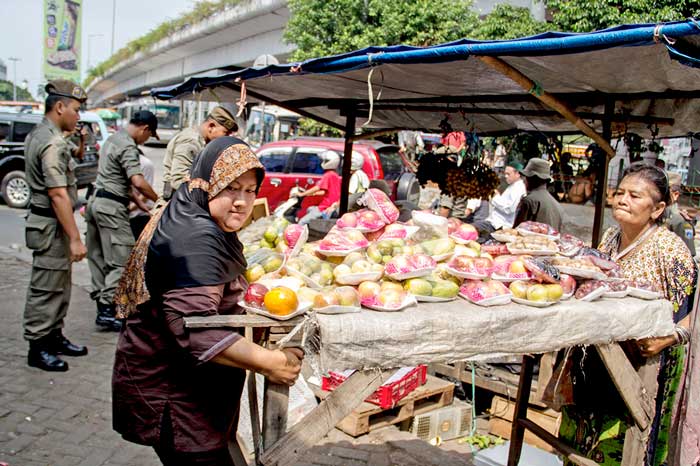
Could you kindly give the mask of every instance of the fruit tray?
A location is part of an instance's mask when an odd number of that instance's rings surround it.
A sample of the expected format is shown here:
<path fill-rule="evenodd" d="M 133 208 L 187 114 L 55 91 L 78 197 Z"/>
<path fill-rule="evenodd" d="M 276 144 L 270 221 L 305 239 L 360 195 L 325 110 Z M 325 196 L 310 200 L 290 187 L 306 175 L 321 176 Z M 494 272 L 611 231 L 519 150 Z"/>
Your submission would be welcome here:
<path fill-rule="evenodd" d="M 328 257 L 332 256 L 337 257 L 344 257 L 354 252 L 358 252 L 363 251 L 367 247 L 356 247 L 351 249 L 341 250 L 333 250 L 316 247 L 316 251 L 321 254 Z"/>
<path fill-rule="evenodd" d="M 384 409 L 388 409 L 394 407 L 396 403 L 408 395 L 420 386 L 426 383 L 427 377 L 427 365 L 420 365 L 416 367 L 405 367 L 400 369 L 395 373 L 382 385 L 372 394 L 365 401 L 379 406 Z M 322 377 L 322 389 L 326 391 L 332 391 L 342 384 L 354 371 L 348 369 L 347 371 L 339 372 L 330 371 L 328 375 Z"/>
<path fill-rule="evenodd" d="M 493 280 L 505 282 L 510 282 L 518 280 L 528 280 L 531 278 L 531 274 L 527 273 L 528 272 L 522 273 L 508 273 L 502 275 L 494 272 L 491 276 L 492 281 Z"/>
<path fill-rule="evenodd" d="M 504 243 L 509 243 L 514 241 L 518 239 L 518 236 L 509 234 L 496 232 L 491 232 L 491 237 L 497 241 Z"/>
<path fill-rule="evenodd" d="M 560 265 L 553 265 L 560 273 L 564 273 L 571 276 L 579 278 L 590 279 L 603 280 L 607 278 L 607 277 L 602 271 L 598 270 L 586 269 L 566 266 Z"/>
<path fill-rule="evenodd" d="M 595 289 L 583 297 L 581 298 L 575 298 L 580 301 L 590 302 L 595 300 L 603 296 L 606 291 L 607 293 L 608 289 L 608 288 L 604 286 Z"/>
<path fill-rule="evenodd" d="M 544 256 L 550 256 L 558 254 L 558 250 L 548 250 L 544 249 L 538 250 L 518 249 L 507 244 L 508 251 L 513 255 L 521 255 Z"/>
<path fill-rule="evenodd" d="M 488 298 L 478 301 L 472 300 L 466 295 L 461 292 L 460 291 L 459 296 L 468 301 L 472 303 L 477 305 L 486 307 L 491 306 L 505 305 L 511 302 L 512 297 L 511 293 L 501 295 Z"/>
<path fill-rule="evenodd" d="M 342 285 L 358 285 L 365 281 L 371 281 L 375 282 L 380 280 L 384 272 L 382 271 L 375 272 L 351 273 L 343 275 L 339 275 L 335 277 L 335 282 Z"/>
<path fill-rule="evenodd" d="M 476 272 L 471 272 L 461 271 L 448 266 L 447 265 L 446 269 L 448 273 L 456 277 L 461 278 L 477 280 L 487 278 L 490 276 L 490 271 L 483 271 L 482 273 Z"/>
<path fill-rule="evenodd" d="M 400 311 L 408 307 L 416 305 L 417 301 L 415 296 L 411 294 L 407 294 L 399 307 L 393 308 L 385 307 L 378 303 L 363 301 L 362 306 L 372 310 L 384 312 L 395 312 Z"/>
<path fill-rule="evenodd" d="M 534 301 L 520 298 L 512 297 L 512 301 L 516 303 L 533 307 L 537 307 L 541 308 L 550 306 L 558 303 L 558 301 Z"/>
<path fill-rule="evenodd" d="M 455 300 L 458 296 L 450 297 L 451 298 L 420 295 L 415 295 L 416 300 L 419 302 L 447 302 Z"/>
<path fill-rule="evenodd" d="M 304 301 L 300 302 L 296 310 L 289 314 L 285 315 L 279 315 L 271 313 L 263 308 L 259 308 L 254 306 L 250 306 L 242 300 L 237 303 L 241 307 L 252 313 L 264 316 L 275 320 L 279 320 L 283 321 L 288 320 L 305 313 L 312 308 L 312 303 Z"/>
<path fill-rule="evenodd" d="M 391 274 L 384 272 L 387 276 L 395 280 L 407 280 L 407 279 L 423 277 L 431 275 L 435 269 L 435 267 L 431 267 L 433 268 L 428 268 L 418 269 L 407 272 L 399 272 Z"/>
<path fill-rule="evenodd" d="M 361 307 L 336 305 L 327 306 L 322 308 L 317 308 L 313 311 L 320 314 L 339 314 L 354 313 L 361 312 Z"/>
<path fill-rule="evenodd" d="M 560 238 L 560 234 L 550 235 L 552 234 L 545 234 L 531 231 L 524 228 L 516 228 L 516 229 L 520 235 L 525 236 L 543 237 L 552 240 L 557 240 Z"/>
<path fill-rule="evenodd" d="M 659 299 L 662 297 L 660 293 L 656 291 L 639 288 L 632 287 L 628 287 L 628 296 L 634 297 L 647 300 L 652 300 Z"/>

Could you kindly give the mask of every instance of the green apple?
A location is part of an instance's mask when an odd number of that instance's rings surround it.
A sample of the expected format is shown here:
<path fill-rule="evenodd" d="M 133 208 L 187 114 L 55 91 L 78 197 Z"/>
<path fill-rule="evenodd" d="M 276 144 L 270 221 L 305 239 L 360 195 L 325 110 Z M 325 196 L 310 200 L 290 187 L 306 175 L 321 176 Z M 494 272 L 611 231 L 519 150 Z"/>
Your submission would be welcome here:
<path fill-rule="evenodd" d="M 263 266 L 264 270 L 268 273 L 273 272 L 279 269 L 282 265 L 283 261 L 281 257 L 273 256 L 264 261 Z"/>
<path fill-rule="evenodd" d="M 410 293 L 415 295 L 426 296 L 431 296 L 433 291 L 433 287 L 427 280 L 419 278 L 408 279 L 404 284 L 404 289 Z"/>
<path fill-rule="evenodd" d="M 459 285 L 449 280 L 440 280 L 433 283 L 432 288 L 432 297 L 448 298 L 452 298 L 458 295 L 459 289 Z"/>
<path fill-rule="evenodd" d="M 531 301 L 541 302 L 545 302 L 548 298 L 548 294 L 547 290 L 545 286 L 540 284 L 536 284 L 529 287 L 527 291 L 527 299 Z"/>
<path fill-rule="evenodd" d="M 351 268 L 345 264 L 340 264 L 333 270 L 333 274 L 336 278 L 340 276 L 346 275 L 352 273 Z"/>
<path fill-rule="evenodd" d="M 278 236 L 278 230 L 273 226 L 269 226 L 265 231 L 263 234 L 263 238 L 269 243 L 274 244 L 275 240 L 277 240 Z"/>
<path fill-rule="evenodd" d="M 563 295 L 563 287 L 559 284 L 549 284 L 545 285 L 547 292 L 547 301 L 558 301 Z"/>
<path fill-rule="evenodd" d="M 246 280 L 250 283 L 255 282 L 261 278 L 266 272 L 262 265 L 258 264 L 255 264 L 246 270 L 245 275 Z"/>
<path fill-rule="evenodd" d="M 368 259 L 373 262 L 378 264 L 382 262 L 382 254 L 379 250 L 377 246 L 378 245 L 373 244 L 368 247 L 366 252 L 367 254 Z"/>
<path fill-rule="evenodd" d="M 352 273 L 363 273 L 370 272 L 371 270 L 371 265 L 368 261 L 364 260 L 359 260 L 354 263 L 353 264 L 351 268 Z"/>
<path fill-rule="evenodd" d="M 513 297 L 521 299 L 527 299 L 528 289 L 530 285 L 527 281 L 519 280 L 512 282 L 509 286 L 509 288 L 513 296 Z"/>
<path fill-rule="evenodd" d="M 352 252 L 345 257 L 342 263 L 352 267 L 355 262 L 365 259 L 362 253 L 358 252 Z"/>

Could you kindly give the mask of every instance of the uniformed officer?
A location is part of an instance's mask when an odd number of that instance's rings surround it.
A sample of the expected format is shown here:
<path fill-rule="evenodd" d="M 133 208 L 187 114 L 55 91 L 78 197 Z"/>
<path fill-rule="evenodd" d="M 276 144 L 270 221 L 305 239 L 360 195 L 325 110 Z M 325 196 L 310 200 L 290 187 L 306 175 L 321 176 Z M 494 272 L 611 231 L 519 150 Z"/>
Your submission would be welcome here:
<path fill-rule="evenodd" d="M 694 258 L 696 254 L 695 241 L 695 228 L 691 217 L 685 212 L 680 210 L 678 200 L 681 194 L 681 175 L 674 172 L 669 172 L 668 174 L 670 191 L 671 205 L 667 208 L 665 213 L 666 217 L 666 224 L 668 228 L 682 239 L 690 251 Z"/>
<path fill-rule="evenodd" d="M 185 128 L 173 137 L 167 146 L 163 162 L 163 198 L 168 200 L 188 176 L 195 157 L 204 147 L 208 143 L 217 138 L 235 133 L 238 128 L 234 118 L 229 111 L 218 105 L 210 113 L 205 121 L 197 128 Z"/>
<path fill-rule="evenodd" d="M 86 254 L 86 249 L 80 237 L 73 213 L 77 202 L 77 187 L 74 169 L 76 165 L 71 156 L 71 150 L 63 135 L 64 131 L 74 132 L 79 118 L 80 105 L 87 100 L 87 95 L 81 87 L 68 80 L 55 80 L 46 85 L 45 115 L 41 123 L 34 128 L 25 140 L 25 155 L 26 177 L 31 190 L 31 197 L 25 232 L 27 247 L 33 250 L 33 262 L 23 321 L 25 339 L 29 341 L 28 365 L 48 371 L 68 371 L 68 364 L 58 355 L 77 356 L 87 355 L 88 350 L 84 346 L 72 344 L 62 333 L 71 295 L 71 263 L 82 260 Z"/>
<path fill-rule="evenodd" d="M 121 327 L 121 322 L 115 318 L 114 294 L 129 255 L 134 244 L 134 238 L 130 227 L 128 206 L 131 196 L 135 197 L 139 194 L 155 202 L 158 197 L 148 182 L 144 178 L 140 162 L 141 152 L 137 145 L 144 143 L 152 136 L 157 138 L 157 120 L 154 114 L 149 111 L 139 111 L 134 114 L 127 127 L 109 137 L 100 151 L 95 195 L 91 198 L 86 209 L 88 261 L 92 277 L 92 288 L 91 297 L 96 301 L 97 307 L 96 325 L 105 330 L 118 331 Z M 139 191 L 132 196 L 132 189 Z"/>

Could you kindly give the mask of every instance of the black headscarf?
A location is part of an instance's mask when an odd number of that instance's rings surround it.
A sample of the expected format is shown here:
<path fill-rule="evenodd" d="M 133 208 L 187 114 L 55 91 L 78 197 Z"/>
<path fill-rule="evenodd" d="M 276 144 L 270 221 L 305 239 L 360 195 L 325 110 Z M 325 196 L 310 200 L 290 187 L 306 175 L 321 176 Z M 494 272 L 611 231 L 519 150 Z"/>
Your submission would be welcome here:
<path fill-rule="evenodd" d="M 224 232 L 211 216 L 208 204 L 210 200 L 246 171 L 255 168 L 259 187 L 264 173 L 262 166 L 255 155 L 242 140 L 232 137 L 223 137 L 210 142 L 196 158 L 190 174 L 190 181 L 181 185 L 165 209 L 150 242 L 146 264 L 146 285 L 151 296 L 159 295 L 171 289 L 228 283 L 246 270 L 246 263 L 243 253 L 243 247 L 235 232 Z"/>

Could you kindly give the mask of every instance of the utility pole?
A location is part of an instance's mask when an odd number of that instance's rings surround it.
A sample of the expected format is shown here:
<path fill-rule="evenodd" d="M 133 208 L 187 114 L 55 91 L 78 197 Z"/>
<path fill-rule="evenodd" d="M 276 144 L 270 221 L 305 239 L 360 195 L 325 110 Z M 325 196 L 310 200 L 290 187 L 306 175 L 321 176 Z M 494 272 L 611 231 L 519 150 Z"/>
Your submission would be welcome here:
<path fill-rule="evenodd" d="M 115 33 L 116 9 L 116 0 L 112 0 L 113 5 L 112 26 L 111 46 L 110 51 L 110 55 L 111 57 L 114 53 Z"/>
<path fill-rule="evenodd" d="M 13 72 L 14 75 L 13 80 L 13 101 L 17 101 L 17 93 L 16 88 L 17 74 L 16 65 L 17 61 L 21 61 L 21 58 L 15 57 L 8 57 L 8 60 L 13 62 L 14 71 Z"/>

